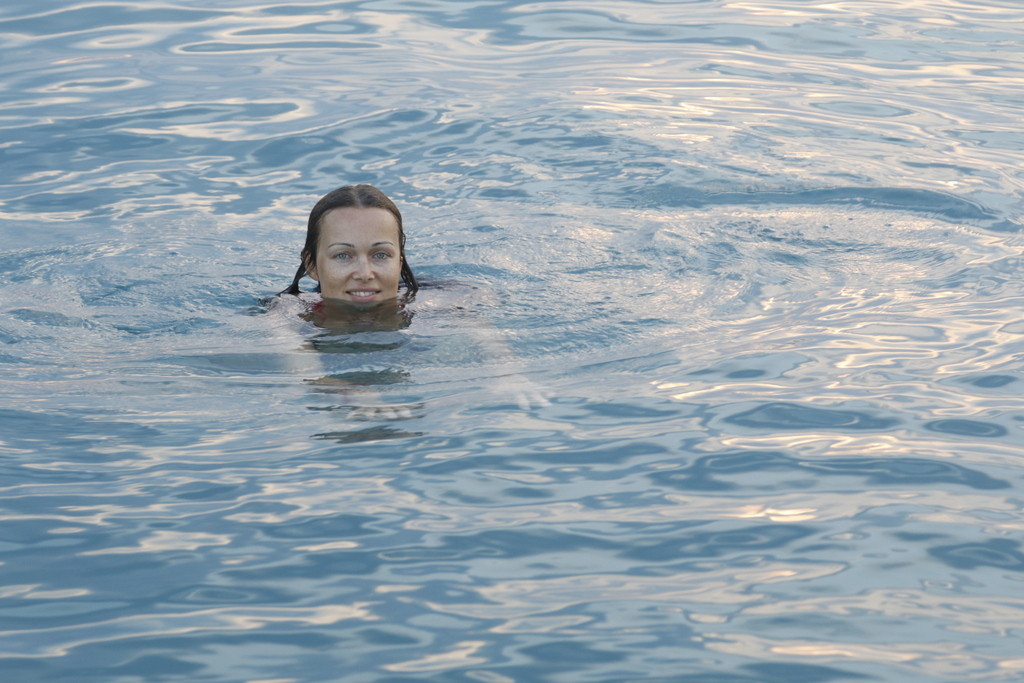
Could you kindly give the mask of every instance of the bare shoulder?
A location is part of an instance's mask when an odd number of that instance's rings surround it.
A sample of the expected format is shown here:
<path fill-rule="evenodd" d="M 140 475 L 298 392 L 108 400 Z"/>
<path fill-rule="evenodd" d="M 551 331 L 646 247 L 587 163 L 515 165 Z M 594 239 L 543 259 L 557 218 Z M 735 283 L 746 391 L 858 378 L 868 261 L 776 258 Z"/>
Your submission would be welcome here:
<path fill-rule="evenodd" d="M 498 303 L 499 299 L 498 295 L 489 287 L 475 283 L 455 280 L 439 280 L 422 283 L 413 303 L 413 308 L 417 310 L 471 310 L 490 307 Z"/>
<path fill-rule="evenodd" d="M 267 315 L 265 319 L 275 328 L 287 327 L 304 330 L 311 322 L 311 312 L 314 305 L 319 299 L 319 295 L 308 293 L 301 293 L 297 295 L 283 294 L 267 298 L 262 302 L 264 310 Z"/>

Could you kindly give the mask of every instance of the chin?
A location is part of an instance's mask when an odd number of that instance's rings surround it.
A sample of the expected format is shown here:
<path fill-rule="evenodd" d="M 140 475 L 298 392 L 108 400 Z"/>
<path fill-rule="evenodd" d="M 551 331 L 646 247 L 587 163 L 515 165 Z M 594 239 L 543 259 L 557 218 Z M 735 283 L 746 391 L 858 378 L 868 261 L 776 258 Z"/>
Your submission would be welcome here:
<path fill-rule="evenodd" d="M 344 299 L 344 303 L 350 307 L 360 310 L 366 310 L 375 308 L 388 301 L 390 299 L 382 298 L 377 298 L 372 300 L 358 300 Z"/>

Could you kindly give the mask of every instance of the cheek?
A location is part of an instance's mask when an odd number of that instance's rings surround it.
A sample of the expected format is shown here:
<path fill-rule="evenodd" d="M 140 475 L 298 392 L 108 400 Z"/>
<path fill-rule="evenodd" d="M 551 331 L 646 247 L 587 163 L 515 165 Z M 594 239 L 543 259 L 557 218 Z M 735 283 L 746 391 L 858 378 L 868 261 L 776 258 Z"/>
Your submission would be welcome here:
<path fill-rule="evenodd" d="M 318 275 L 321 276 L 329 272 L 331 264 L 327 261 L 321 257 L 316 260 L 315 265 L 315 269 Z"/>
<path fill-rule="evenodd" d="M 347 269 L 350 264 L 344 260 L 335 258 L 325 258 L 321 265 L 325 273 L 336 272 L 334 273 L 341 272 Z"/>

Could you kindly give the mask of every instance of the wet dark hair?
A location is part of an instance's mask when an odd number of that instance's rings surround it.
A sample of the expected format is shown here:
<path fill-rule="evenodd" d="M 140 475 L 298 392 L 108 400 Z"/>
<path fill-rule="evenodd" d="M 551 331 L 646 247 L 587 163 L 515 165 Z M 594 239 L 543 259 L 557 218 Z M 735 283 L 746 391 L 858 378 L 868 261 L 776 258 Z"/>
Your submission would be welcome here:
<path fill-rule="evenodd" d="M 301 262 L 290 286 L 278 294 L 300 294 L 299 281 L 308 274 L 307 263 L 316 263 L 321 228 L 320 224 L 323 216 L 333 209 L 350 207 L 359 208 L 381 208 L 392 214 L 398 224 L 399 251 L 401 263 L 401 280 L 409 296 L 416 293 L 419 285 L 406 260 L 405 251 L 405 237 L 401 213 L 392 200 L 376 187 L 366 184 L 360 184 L 340 187 L 323 196 L 314 206 L 308 218 L 306 240 L 300 256 Z"/>

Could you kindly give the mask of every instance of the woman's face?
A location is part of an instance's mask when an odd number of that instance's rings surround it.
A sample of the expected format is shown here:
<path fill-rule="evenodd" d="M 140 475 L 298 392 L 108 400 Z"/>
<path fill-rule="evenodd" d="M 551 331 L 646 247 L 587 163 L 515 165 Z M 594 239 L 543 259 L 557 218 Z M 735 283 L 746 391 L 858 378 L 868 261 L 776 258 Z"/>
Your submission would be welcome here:
<path fill-rule="evenodd" d="M 345 207 L 333 209 L 322 216 L 316 263 L 307 263 L 308 275 L 320 283 L 322 295 L 326 298 L 340 300 L 358 304 L 377 304 L 397 297 L 401 270 L 398 225 L 393 215 L 385 209 Z"/>

